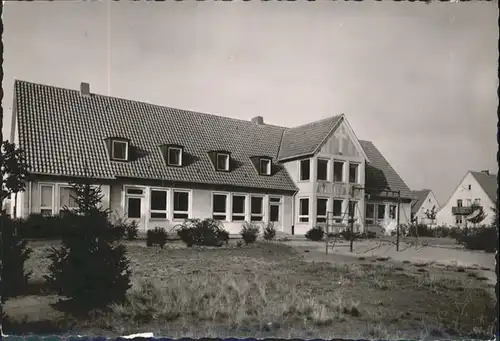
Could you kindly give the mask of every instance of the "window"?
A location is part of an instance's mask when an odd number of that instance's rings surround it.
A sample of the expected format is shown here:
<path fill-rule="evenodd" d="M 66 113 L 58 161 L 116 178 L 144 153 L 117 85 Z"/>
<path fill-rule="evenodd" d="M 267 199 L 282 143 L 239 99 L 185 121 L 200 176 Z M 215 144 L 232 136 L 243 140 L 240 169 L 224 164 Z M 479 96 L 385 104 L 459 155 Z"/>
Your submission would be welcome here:
<path fill-rule="evenodd" d="M 458 207 L 462 207 L 463 203 L 464 202 L 460 199 L 457 200 L 457 205 Z"/>
<path fill-rule="evenodd" d="M 358 181 L 358 171 L 359 165 L 357 164 L 349 164 L 349 182 L 352 183 L 357 183 Z"/>
<path fill-rule="evenodd" d="M 127 190 L 127 194 L 141 195 L 143 194 L 143 190 L 142 189 L 134 188 L 128 188 Z"/>
<path fill-rule="evenodd" d="M 263 209 L 263 197 L 259 197 L 253 196 L 251 198 L 251 221 L 262 221 L 263 219 L 264 214 Z"/>
<path fill-rule="evenodd" d="M 365 223 L 368 225 L 372 225 L 374 224 L 375 212 L 375 205 L 373 204 L 366 204 Z"/>
<path fill-rule="evenodd" d="M 54 206 L 54 186 L 52 185 L 40 185 L 40 213 L 45 216 L 54 214 L 53 210 Z"/>
<path fill-rule="evenodd" d="M 182 166 L 182 148 L 172 147 L 168 147 L 168 155 L 167 159 L 168 161 L 168 165 L 173 166 Z"/>
<path fill-rule="evenodd" d="M 310 160 L 308 159 L 306 160 L 301 160 L 300 163 L 300 180 L 302 181 L 306 181 L 310 179 Z"/>
<path fill-rule="evenodd" d="M 471 185 L 468 185 L 468 190 L 471 190 Z"/>
<path fill-rule="evenodd" d="M 272 203 L 280 203 L 281 201 L 281 197 L 270 197 L 269 200 Z"/>
<path fill-rule="evenodd" d="M 246 197 L 241 195 L 233 195 L 232 198 L 232 220 L 235 221 L 244 221 L 245 219 L 245 213 Z"/>
<path fill-rule="evenodd" d="M 213 219 L 217 220 L 221 220 L 225 221 L 227 217 L 227 195 L 225 194 L 213 194 Z"/>
<path fill-rule="evenodd" d="M 152 189 L 150 193 L 150 217 L 153 219 L 167 219 L 167 190 L 156 190 Z"/>
<path fill-rule="evenodd" d="M 381 204 L 377 205 L 377 219 L 378 221 L 386 219 L 385 218 L 385 206 L 384 204 Z"/>
<path fill-rule="evenodd" d="M 77 194 L 76 190 L 71 187 L 67 186 L 61 186 L 59 190 L 60 192 L 59 205 L 59 209 L 62 210 L 65 208 L 70 209 L 74 209 L 78 208 L 78 206 L 75 199 L 77 198 Z"/>
<path fill-rule="evenodd" d="M 189 218 L 189 192 L 183 191 L 175 191 L 174 189 L 173 196 L 173 203 L 174 207 L 173 212 L 173 219 L 185 219 Z"/>
<path fill-rule="evenodd" d="M 280 219 L 280 206 L 275 204 L 276 205 L 270 205 L 270 217 L 269 221 L 272 222 L 278 222 Z"/>
<path fill-rule="evenodd" d="M 318 198 L 317 201 L 317 215 L 316 222 L 319 223 L 326 223 L 327 219 L 327 211 L 328 199 L 324 198 Z"/>
<path fill-rule="evenodd" d="M 300 198 L 299 201 L 299 222 L 305 223 L 309 222 L 309 199 L 307 198 Z"/>
<path fill-rule="evenodd" d="M 116 160 L 120 160 L 124 161 L 127 160 L 128 148 L 128 142 L 122 141 L 118 141 L 114 140 L 113 142 L 112 140 L 112 159 Z"/>
<path fill-rule="evenodd" d="M 456 216 L 456 224 L 462 224 L 463 222 L 462 216 Z"/>
<path fill-rule="evenodd" d="M 327 181 L 328 179 L 328 170 L 329 160 L 325 159 L 317 159 L 317 180 Z"/>
<path fill-rule="evenodd" d="M 217 156 L 217 170 L 228 171 L 229 171 L 229 156 L 228 154 L 218 153 Z"/>
<path fill-rule="evenodd" d="M 466 199 L 466 206 L 471 206 L 472 202 L 472 200 L 470 199 Z"/>
<path fill-rule="evenodd" d="M 344 164 L 343 162 L 335 161 L 334 164 L 334 181 L 337 182 L 343 182 L 343 168 Z"/>
<path fill-rule="evenodd" d="M 260 168 L 259 167 L 260 174 L 267 175 L 271 175 L 271 160 L 267 159 L 260 159 L 260 164 L 259 162 Z"/>
<path fill-rule="evenodd" d="M 356 213 L 356 208 L 357 202 L 355 201 L 349 201 L 348 214 L 348 219 L 351 219 L 351 216 L 355 221 L 357 220 Z"/>
<path fill-rule="evenodd" d="M 343 201 L 341 200 L 334 200 L 333 205 L 333 212 L 334 222 L 337 223 L 341 223 L 343 214 L 342 213 L 342 205 Z"/>
<path fill-rule="evenodd" d="M 128 197 L 127 200 L 127 217 L 137 219 L 141 218 L 141 207 L 142 199 L 139 197 Z"/>
<path fill-rule="evenodd" d="M 390 205 L 389 208 L 389 218 L 392 219 L 396 219 L 397 207 L 396 205 Z"/>
<path fill-rule="evenodd" d="M 474 200 L 474 205 L 479 206 L 480 206 L 480 200 L 481 199 L 477 198 L 475 199 Z"/>

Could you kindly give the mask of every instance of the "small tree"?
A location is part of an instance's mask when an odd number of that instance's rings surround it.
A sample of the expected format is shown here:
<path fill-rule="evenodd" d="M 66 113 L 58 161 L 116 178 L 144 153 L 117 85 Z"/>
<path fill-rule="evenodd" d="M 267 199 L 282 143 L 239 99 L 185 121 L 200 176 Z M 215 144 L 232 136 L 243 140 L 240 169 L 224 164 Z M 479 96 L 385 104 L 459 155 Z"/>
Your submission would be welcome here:
<path fill-rule="evenodd" d="M 479 206 L 473 205 L 473 211 L 479 210 L 479 213 L 475 216 L 471 218 L 467 218 L 466 220 L 471 223 L 475 226 L 483 221 L 486 217 L 487 216 L 482 206 Z"/>
<path fill-rule="evenodd" d="M 65 212 L 70 218 L 70 227 L 67 234 L 63 236 L 61 248 L 52 248 L 49 258 L 52 262 L 49 268 L 50 274 L 45 277 L 49 286 L 59 290 L 60 294 L 67 297 L 79 308 L 88 309 L 104 307 L 113 302 L 124 301 L 126 292 L 130 287 L 130 276 L 129 263 L 127 259 L 125 246 L 119 243 L 124 231 L 113 226 L 108 219 L 110 211 L 101 207 L 102 196 L 101 187 L 92 186 L 93 178 L 85 178 L 81 182 L 73 183 L 72 187 L 76 193 L 75 199 L 78 209 L 71 211 L 64 207 Z"/>
<path fill-rule="evenodd" d="M 27 282 L 29 274 L 24 271 L 24 264 L 32 249 L 26 248 L 26 241 L 19 238 L 12 220 L 8 218 L 6 212 L 2 209 L 4 200 L 13 194 L 24 191 L 26 186 L 25 179 L 28 173 L 28 166 L 25 155 L 23 150 L 15 147 L 15 144 L 8 141 L 4 141 L 0 138 L 1 143 L 0 164 L 0 169 L 2 180 L 0 195 L 0 257 L 1 263 L 0 270 L 1 276 L 0 281 L 1 285 L 0 290 L 0 302 L 4 303 L 7 298 L 18 294 Z M 0 310 L 0 316 L 4 312 Z"/>
<path fill-rule="evenodd" d="M 427 209 L 425 213 L 426 217 L 431 221 L 431 224 L 434 224 L 436 217 L 437 212 L 436 211 L 436 206 L 434 205 L 431 210 L 429 210 Z"/>

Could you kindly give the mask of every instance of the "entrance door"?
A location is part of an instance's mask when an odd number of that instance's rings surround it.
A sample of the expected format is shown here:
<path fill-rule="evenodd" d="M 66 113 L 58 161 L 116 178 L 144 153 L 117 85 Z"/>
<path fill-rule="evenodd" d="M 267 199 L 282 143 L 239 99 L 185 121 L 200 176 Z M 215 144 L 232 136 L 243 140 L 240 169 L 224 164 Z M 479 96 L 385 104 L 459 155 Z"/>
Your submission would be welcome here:
<path fill-rule="evenodd" d="M 145 231 L 146 227 L 143 213 L 144 211 L 143 207 L 144 203 L 144 189 L 140 188 L 126 188 L 125 207 L 125 214 L 129 221 L 135 221 L 138 225 L 139 230 Z"/>
<path fill-rule="evenodd" d="M 283 227 L 282 220 L 281 204 L 282 198 L 280 197 L 270 197 L 269 200 L 269 222 L 273 223 L 276 230 L 282 231 Z"/>

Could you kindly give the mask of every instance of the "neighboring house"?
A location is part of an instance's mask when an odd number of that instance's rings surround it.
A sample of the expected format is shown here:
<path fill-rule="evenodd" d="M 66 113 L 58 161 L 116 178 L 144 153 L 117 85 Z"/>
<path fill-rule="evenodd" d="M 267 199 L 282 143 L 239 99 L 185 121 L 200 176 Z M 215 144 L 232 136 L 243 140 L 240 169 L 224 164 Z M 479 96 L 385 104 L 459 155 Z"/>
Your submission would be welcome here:
<path fill-rule="evenodd" d="M 466 174 L 448 200 L 437 215 L 437 223 L 440 225 L 459 226 L 461 227 L 474 225 L 467 221 L 469 217 L 473 217 L 478 211 L 479 206 L 484 210 L 485 218 L 480 224 L 491 224 L 494 217 L 494 213 L 493 209 L 496 207 L 498 182 L 497 181 L 497 175 L 491 174 L 487 170 L 482 172 L 470 171 Z"/>
<path fill-rule="evenodd" d="M 432 191 L 428 189 L 423 189 L 425 190 L 413 191 L 413 193 L 416 199 L 412 204 L 411 213 L 413 218 L 415 218 L 415 223 L 419 224 L 432 225 L 436 223 L 436 219 L 430 219 L 427 213 L 431 213 L 434 209 L 435 215 L 441 209 Z"/>
<path fill-rule="evenodd" d="M 344 114 L 293 128 L 288 128 L 265 124 L 259 115 L 247 121 L 177 109 L 90 93 L 89 85 L 83 82 L 79 91 L 15 80 L 14 92 L 12 139 L 24 150 L 31 168 L 26 191 L 18 195 L 16 215 L 23 218 L 32 213 L 58 214 L 63 206 L 75 207 L 68 182 L 91 174 L 103 188 L 103 207 L 109 208 L 117 215 L 137 221 L 142 231 L 158 227 L 170 229 L 187 218 L 213 218 L 222 221 L 229 233 L 239 233 L 243 221 L 274 222 L 278 230 L 286 233 L 305 234 L 312 226 L 326 222 L 328 212 L 332 212 L 337 224 L 345 226 L 349 210 L 354 212 L 357 227 L 362 230 L 366 225 L 387 225 L 396 221 L 397 197 L 381 191 L 385 189 L 400 191 L 400 221 L 405 224 L 410 218 L 412 193 L 371 141 L 358 141 Z M 365 186 L 370 189 L 366 194 L 359 190 L 352 191 L 353 186 Z"/>

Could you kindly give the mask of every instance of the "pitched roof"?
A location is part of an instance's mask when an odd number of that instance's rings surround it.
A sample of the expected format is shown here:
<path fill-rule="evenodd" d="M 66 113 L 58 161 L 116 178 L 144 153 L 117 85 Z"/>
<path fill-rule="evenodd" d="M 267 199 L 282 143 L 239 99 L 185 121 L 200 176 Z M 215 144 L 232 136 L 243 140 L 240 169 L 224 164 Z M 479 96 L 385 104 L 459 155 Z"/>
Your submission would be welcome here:
<path fill-rule="evenodd" d="M 268 155 L 276 161 L 283 132 L 286 128 L 267 125 L 258 125 L 251 122 L 172 108 L 95 94 L 86 97 L 74 90 L 16 80 L 14 85 L 19 129 L 19 144 L 25 151 L 32 173 L 56 175 L 84 176 L 86 164 L 89 172 L 96 178 L 128 177 L 238 186 L 264 189 L 295 190 L 296 186 L 282 165 L 275 164 L 276 172 L 271 176 L 260 176 L 248 157 L 256 155 Z M 108 137 L 122 137 L 130 139 L 136 158 L 129 162 L 110 161 L 104 139 Z M 191 162 L 183 167 L 166 167 L 159 146 L 167 143 L 183 145 Z M 207 154 L 208 150 L 229 150 L 236 166 L 231 172 L 216 172 Z"/>
<path fill-rule="evenodd" d="M 497 203 L 497 194 L 498 184 L 497 175 L 495 174 L 488 174 L 481 172 L 471 171 L 471 173 L 486 193 L 493 203 Z"/>
<path fill-rule="evenodd" d="M 422 189 L 424 190 L 412 191 L 413 194 L 416 198 L 416 200 L 412 205 L 411 209 L 412 213 L 417 213 L 420 209 L 421 207 L 431 190 L 427 189 Z"/>
<path fill-rule="evenodd" d="M 303 125 L 285 130 L 281 144 L 278 159 L 283 160 L 295 157 L 312 155 L 326 138 L 332 130 L 344 115 L 338 115 Z"/>
<path fill-rule="evenodd" d="M 366 178 L 365 187 L 374 190 L 369 190 L 366 192 L 376 192 L 385 189 L 395 191 L 400 191 L 401 198 L 410 199 L 415 198 L 412 192 L 398 174 L 371 141 L 367 141 L 359 140 L 362 147 L 371 162 L 366 164 L 365 177 Z"/>

